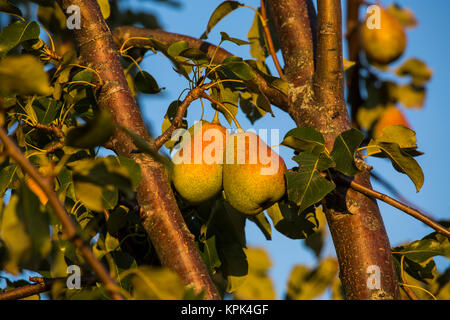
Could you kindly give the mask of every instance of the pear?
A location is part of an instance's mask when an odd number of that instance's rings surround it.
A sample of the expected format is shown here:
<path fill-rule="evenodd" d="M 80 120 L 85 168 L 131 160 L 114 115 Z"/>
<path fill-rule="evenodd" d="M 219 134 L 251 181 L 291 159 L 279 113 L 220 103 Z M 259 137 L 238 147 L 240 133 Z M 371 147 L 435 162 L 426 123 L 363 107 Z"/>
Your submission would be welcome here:
<path fill-rule="evenodd" d="M 212 123 L 205 121 L 199 121 L 186 132 L 181 143 L 181 147 L 175 154 L 172 159 L 174 163 L 172 174 L 172 181 L 175 188 L 182 197 L 192 204 L 197 204 L 205 201 L 213 197 L 222 190 L 223 153 L 226 142 L 227 130 L 216 121 Z"/>
<path fill-rule="evenodd" d="M 286 166 L 283 160 L 279 155 L 263 142 L 257 134 L 250 132 L 245 132 L 240 130 L 235 134 L 228 136 L 224 157 L 223 180 L 223 185 L 226 199 L 234 209 L 246 215 L 256 215 L 269 207 L 282 198 L 285 192 L 285 183 L 284 174 L 286 170 Z"/>
<path fill-rule="evenodd" d="M 388 105 L 376 123 L 374 128 L 373 133 L 374 138 L 378 138 L 382 136 L 383 132 L 383 129 L 391 125 L 402 125 L 406 127 L 411 129 L 411 127 L 402 111 L 394 105 Z"/>
<path fill-rule="evenodd" d="M 386 65 L 398 59 L 402 55 L 405 50 L 407 42 L 407 37 L 403 26 L 396 17 L 380 6 L 378 6 L 379 10 L 379 14 L 367 15 L 361 29 L 361 43 L 368 59 L 381 65 Z M 379 23 L 377 24 L 377 19 Z"/>

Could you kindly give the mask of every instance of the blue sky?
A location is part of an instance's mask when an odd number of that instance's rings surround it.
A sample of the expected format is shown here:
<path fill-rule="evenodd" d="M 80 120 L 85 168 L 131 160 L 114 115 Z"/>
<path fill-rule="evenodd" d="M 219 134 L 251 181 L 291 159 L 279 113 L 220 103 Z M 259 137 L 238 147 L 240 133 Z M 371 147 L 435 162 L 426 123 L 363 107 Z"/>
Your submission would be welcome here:
<path fill-rule="evenodd" d="M 418 158 L 425 175 L 425 184 L 418 194 L 409 178 L 395 171 L 387 161 L 369 158 L 369 163 L 374 166 L 377 173 L 391 182 L 408 199 L 431 214 L 436 219 L 449 219 L 450 201 L 447 189 L 449 174 L 445 167 L 450 156 L 447 137 L 448 131 L 446 123 L 450 117 L 449 107 L 450 93 L 447 74 L 450 70 L 450 62 L 445 53 L 450 52 L 450 43 L 448 39 L 450 2 L 446 0 L 435 0 L 432 7 L 429 2 L 421 0 L 404 0 L 397 3 L 411 8 L 420 24 L 415 28 L 408 30 L 408 46 L 406 52 L 394 67 L 409 57 L 417 57 L 423 59 L 434 72 L 432 80 L 428 85 L 427 97 L 425 107 L 421 110 L 403 109 L 413 129 L 417 131 L 418 147 L 426 154 Z M 273 230 L 272 241 L 266 241 L 260 231 L 251 223 L 247 224 L 247 240 L 249 245 L 262 246 L 268 250 L 273 263 L 271 273 L 279 299 L 284 296 L 287 280 L 292 267 L 296 264 L 314 265 L 316 260 L 309 250 L 305 249 L 301 241 L 291 240 Z M 169 105 L 187 85 L 184 79 L 173 72 L 168 72 L 170 65 L 163 56 L 150 56 L 141 64 L 145 69 L 154 75 L 160 85 L 167 88 L 163 96 L 148 96 L 140 98 L 140 104 L 145 118 L 151 126 L 154 135 L 160 135 L 163 114 Z M 182 9 L 178 10 L 148 2 L 143 6 L 156 12 L 161 19 L 165 30 L 199 37 L 204 31 L 210 15 L 221 1 L 202 0 L 184 1 Z M 421 223 L 394 208 L 379 202 L 385 224 L 392 246 L 418 239 L 433 231 Z M 216 45 L 220 39 L 220 31 L 226 31 L 230 36 L 245 39 L 253 18 L 253 12 L 246 8 L 240 8 L 229 15 L 216 26 L 210 34 L 209 41 Z M 280 130 L 280 138 L 295 126 L 293 121 L 283 112 L 274 107 L 275 118 L 267 115 L 252 126 L 240 110 L 237 118 L 245 129 L 275 128 Z M 249 58 L 248 46 L 239 47 L 226 42 L 223 47 L 236 55 Z M 200 118 L 201 108 L 199 104 L 194 104 L 189 107 L 188 120 L 190 125 Z M 280 147 L 280 153 L 289 168 L 294 166 L 291 149 Z M 324 257 L 336 254 L 329 236 L 324 251 Z M 438 269 L 442 270 L 449 265 L 449 260 L 437 258 Z M 254 0 L 240 1 L 251 6 L 258 7 L 260 1 Z M 382 192 L 388 192 L 375 181 L 374 188 Z M 214 114 L 209 109 L 205 117 L 208 121 Z M 272 72 L 276 73 L 273 64 L 269 62 Z M 391 2 L 382 0 L 383 5 Z M 271 145 L 278 144 L 270 140 Z"/>

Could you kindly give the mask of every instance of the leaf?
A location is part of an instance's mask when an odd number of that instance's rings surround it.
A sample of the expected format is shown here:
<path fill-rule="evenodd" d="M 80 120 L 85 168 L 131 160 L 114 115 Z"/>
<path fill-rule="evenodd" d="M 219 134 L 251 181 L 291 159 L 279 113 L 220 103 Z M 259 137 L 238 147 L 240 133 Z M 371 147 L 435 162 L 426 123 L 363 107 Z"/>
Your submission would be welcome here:
<path fill-rule="evenodd" d="M 307 267 L 302 265 L 298 265 L 293 268 L 289 277 L 287 288 L 287 298 L 295 300 L 310 300 L 319 297 L 327 288 L 333 284 L 338 271 L 338 266 L 337 261 L 333 258 L 327 258 L 320 263 L 320 265 L 313 269 Z"/>
<path fill-rule="evenodd" d="M 108 111 L 102 110 L 91 119 L 83 126 L 71 129 L 68 133 L 65 141 L 66 145 L 78 148 L 91 148 L 103 145 L 110 138 L 114 131 L 115 125 L 113 121 L 112 116 Z"/>
<path fill-rule="evenodd" d="M 419 86 L 423 85 L 431 79 L 433 73 L 431 69 L 427 67 L 427 65 L 421 60 L 417 58 L 411 58 L 406 61 L 399 67 L 395 70 L 395 74 L 399 76 L 410 76 L 412 79 L 412 85 Z"/>
<path fill-rule="evenodd" d="M 392 86 L 389 94 L 395 99 L 408 108 L 421 108 L 423 107 L 426 95 L 426 89 L 421 86 L 417 86 L 413 84 L 406 84 L 404 85 L 400 85 Z"/>
<path fill-rule="evenodd" d="M 217 85 L 217 88 L 214 88 L 212 92 L 212 97 L 219 101 L 235 116 L 237 115 L 238 111 L 238 106 L 239 92 L 230 87 L 221 83 Z M 214 105 L 214 108 L 219 110 L 224 116 L 230 125 L 233 121 L 233 119 L 221 106 Z"/>
<path fill-rule="evenodd" d="M 38 197 L 30 190 L 24 182 L 22 182 L 18 190 L 19 200 L 17 207 L 18 216 L 24 225 L 32 244 L 32 251 L 34 255 L 38 255 L 34 259 L 33 267 L 38 267 L 40 261 L 49 255 L 51 248 L 49 222 L 48 212 L 41 210 Z"/>
<path fill-rule="evenodd" d="M 19 202 L 18 196 L 13 194 L 10 199 L 8 204 L 3 211 L 1 216 L 0 235 L 7 249 L 8 255 L 8 259 L 4 265 L 4 270 L 12 274 L 18 274 L 21 270 L 21 263 L 30 253 L 32 245 L 31 239 L 26 231 L 26 227 L 20 219 L 17 207 Z"/>
<path fill-rule="evenodd" d="M 111 9 L 110 8 L 109 0 L 97 0 L 97 1 L 102 13 L 102 15 L 105 20 L 109 18 Z"/>
<path fill-rule="evenodd" d="M 204 239 L 200 240 L 202 244 L 199 244 L 200 250 L 199 250 L 202 257 L 211 274 L 213 274 L 217 271 L 215 270 L 220 267 L 222 263 L 219 256 L 218 252 L 217 252 L 215 236 L 214 235 L 206 239 Z"/>
<path fill-rule="evenodd" d="M 315 218 L 317 222 L 317 231 L 310 235 L 305 239 L 304 245 L 308 248 L 312 250 L 317 258 L 320 259 L 321 253 L 325 242 L 325 238 L 327 233 L 326 220 L 325 214 L 323 211 L 322 207 L 315 207 Z"/>
<path fill-rule="evenodd" d="M 186 41 L 183 40 L 172 43 L 167 50 L 167 54 L 173 57 L 176 57 L 180 55 L 184 50 L 188 49 L 189 45 Z"/>
<path fill-rule="evenodd" d="M 228 34 L 224 32 L 220 32 L 221 36 L 221 42 L 225 41 L 229 41 L 234 43 L 239 46 L 250 44 L 249 42 L 235 38 L 229 36 Z"/>
<path fill-rule="evenodd" d="M 233 294 L 234 299 L 241 300 L 272 300 L 276 298 L 274 287 L 272 281 L 268 275 L 268 272 L 271 266 L 270 258 L 267 253 L 263 248 L 249 248 L 245 250 L 249 266 L 249 272 L 245 281 Z"/>
<path fill-rule="evenodd" d="M 0 12 L 10 13 L 15 15 L 22 16 L 22 14 L 21 10 L 9 1 L 7 0 L 0 0 Z"/>
<path fill-rule="evenodd" d="M 10 56 L 3 58 L 0 62 L 0 93 L 7 94 L 15 93 L 21 95 L 39 95 L 46 96 L 52 94 L 52 89 L 49 85 L 48 76 L 39 60 L 33 56 L 27 55 L 22 55 L 20 56 Z"/>
<path fill-rule="evenodd" d="M 352 129 L 342 132 L 335 140 L 332 152 L 329 154 L 336 164 L 335 169 L 343 173 L 348 176 L 354 176 L 359 171 L 354 162 L 354 156 L 357 149 L 361 144 L 364 138 L 364 134 L 360 131 L 352 128 Z"/>
<path fill-rule="evenodd" d="M 266 239 L 267 240 L 271 240 L 271 226 L 267 218 L 264 213 L 263 211 L 255 216 L 248 217 L 250 221 L 254 222 L 264 235 Z"/>
<path fill-rule="evenodd" d="M 252 124 L 257 120 L 264 116 L 266 113 L 266 111 L 258 106 L 258 103 L 259 95 L 255 93 L 246 91 L 244 92 L 240 92 L 239 95 L 239 105 L 241 109 L 245 114 Z M 265 103 L 264 99 L 262 102 Z"/>
<path fill-rule="evenodd" d="M 257 60 L 258 68 L 263 67 L 263 64 L 268 54 L 265 45 L 265 40 L 263 31 L 260 22 L 259 14 L 255 13 L 253 21 L 250 29 L 248 32 L 247 37 L 250 43 L 250 52 L 251 56 Z"/>
<path fill-rule="evenodd" d="M 300 164 L 298 172 L 286 172 L 287 190 L 288 198 L 299 206 L 299 212 L 301 212 L 307 208 L 323 199 L 325 196 L 335 188 L 334 184 L 328 181 L 328 180 L 321 176 L 318 170 L 320 159 L 318 155 L 303 152 L 296 156 L 293 160 Z"/>
<path fill-rule="evenodd" d="M 414 131 L 402 125 L 391 125 L 384 128 L 381 136 L 376 139 L 376 142 L 384 142 L 397 143 L 401 149 L 417 149 L 416 139 L 416 135 Z M 372 150 L 372 148 L 369 149 Z"/>
<path fill-rule="evenodd" d="M 415 159 L 409 154 L 401 149 L 397 143 L 383 142 L 376 142 L 372 145 L 382 151 L 381 154 L 377 153 L 376 156 L 381 157 L 386 157 L 390 159 L 393 165 L 396 170 L 409 176 L 413 182 L 416 188 L 417 193 L 423 185 L 424 181 L 424 176 L 423 172 L 421 168 Z"/>
<path fill-rule="evenodd" d="M 410 9 L 402 7 L 395 3 L 392 3 L 387 9 L 387 11 L 397 18 L 398 21 L 404 26 L 408 28 L 412 28 L 417 26 L 418 23 L 415 17 L 413 12 Z"/>
<path fill-rule="evenodd" d="M 34 100 L 32 105 L 38 122 L 45 125 L 48 125 L 53 122 L 60 113 L 63 103 L 60 101 L 50 98 L 42 97 Z"/>
<path fill-rule="evenodd" d="M 136 74 L 135 80 L 134 78 L 136 89 L 143 93 L 150 94 L 160 93 L 158 92 L 162 91 L 157 82 L 148 72 L 144 71 L 141 71 Z"/>
<path fill-rule="evenodd" d="M 2 29 L 0 33 L 0 58 L 5 56 L 7 53 L 18 45 L 28 40 L 35 39 L 39 39 L 40 29 L 39 25 L 35 22 L 29 22 L 20 20 L 13 23 Z"/>
<path fill-rule="evenodd" d="M 181 300 L 185 289 L 185 286 L 183 282 L 176 273 L 166 268 L 162 268 L 146 266 L 139 266 L 138 268 L 130 270 L 135 270 L 132 274 L 131 278 L 133 298 L 137 300 Z"/>
<path fill-rule="evenodd" d="M 281 145 L 287 146 L 301 152 L 321 153 L 325 148 L 323 135 L 311 127 L 304 127 L 302 128 L 296 128 L 289 131 L 285 136 L 282 142 L 281 141 Z"/>
<path fill-rule="evenodd" d="M 222 66 L 240 79 L 245 80 L 250 80 L 254 78 L 253 70 L 252 69 L 246 62 L 242 61 L 238 61 L 234 60 L 236 61 L 223 61 Z"/>
<path fill-rule="evenodd" d="M 344 71 L 346 71 L 356 64 L 356 62 L 348 60 L 344 58 L 343 59 L 343 65 Z"/>
<path fill-rule="evenodd" d="M 201 39 L 207 39 L 209 33 L 215 25 L 227 15 L 236 9 L 245 5 L 236 1 L 224 1 L 215 9 L 210 17 L 210 18 L 207 25 L 206 30 L 200 38 Z"/>
<path fill-rule="evenodd" d="M 276 230 L 287 237 L 293 239 L 303 239 L 307 238 L 315 232 L 318 226 L 318 220 L 316 219 L 314 210 L 304 210 L 303 212 L 299 212 L 299 207 L 293 202 L 283 199 L 266 210 Z"/>

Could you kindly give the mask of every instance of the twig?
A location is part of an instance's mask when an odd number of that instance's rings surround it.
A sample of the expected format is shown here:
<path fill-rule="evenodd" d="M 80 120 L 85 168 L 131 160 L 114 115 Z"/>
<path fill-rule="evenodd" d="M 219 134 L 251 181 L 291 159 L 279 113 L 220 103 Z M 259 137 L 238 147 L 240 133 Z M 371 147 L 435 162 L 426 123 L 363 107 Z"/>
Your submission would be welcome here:
<path fill-rule="evenodd" d="M 399 201 L 414 209 L 419 211 L 430 218 L 433 218 L 430 214 L 407 199 L 391 184 L 383 178 L 374 172 L 372 170 L 370 173 L 371 178 L 372 178 L 382 185 Z"/>
<path fill-rule="evenodd" d="M 410 287 L 406 286 L 402 284 L 400 284 L 400 286 L 408 297 L 412 300 L 419 300 L 419 299 Z"/>
<path fill-rule="evenodd" d="M 177 112 L 170 126 L 164 133 L 155 139 L 156 150 L 158 150 L 168 141 L 175 130 L 181 127 L 183 118 L 189 105 L 195 100 L 201 97 L 204 89 L 201 87 L 196 87 L 190 91 L 186 97 L 178 107 Z"/>
<path fill-rule="evenodd" d="M 42 293 L 50 290 L 53 284 L 58 281 L 65 281 L 68 279 L 63 277 L 59 278 L 30 277 L 29 280 L 30 282 L 34 282 L 34 284 L 30 284 L 20 287 L 4 292 L 0 293 L 0 300 L 16 300 L 25 298 L 33 295 Z M 81 283 L 84 284 L 91 282 L 95 280 L 93 277 L 81 277 Z"/>
<path fill-rule="evenodd" d="M 284 76 L 283 75 L 283 71 L 280 64 L 276 54 L 269 28 L 267 22 L 268 21 L 267 16 L 264 0 L 261 0 L 261 12 L 262 22 L 261 20 L 262 25 L 267 41 L 269 52 L 272 57 L 273 60 L 276 68 L 280 77 Z"/>
<path fill-rule="evenodd" d="M 350 180 L 349 178 L 339 175 L 335 177 L 349 186 L 353 189 L 367 196 L 375 198 L 380 200 L 406 213 L 427 225 L 432 228 L 437 232 L 442 234 L 449 238 L 450 238 L 450 231 L 443 226 L 426 216 L 420 212 L 402 203 L 384 194 L 370 189 Z"/>
<path fill-rule="evenodd" d="M 88 264 L 89 264 L 105 285 L 106 288 L 114 299 L 119 300 L 123 300 L 122 296 L 118 292 L 119 289 L 116 283 L 111 277 L 105 268 L 95 256 L 90 247 L 81 239 L 77 233 L 76 226 L 70 217 L 65 208 L 54 191 L 48 179 L 42 177 L 38 171 L 24 155 L 21 151 L 11 139 L 3 128 L 0 128 L 0 139 L 2 141 L 9 156 L 18 163 L 22 170 L 28 174 L 47 196 L 49 202 L 55 213 L 60 220 L 64 228 L 65 237 L 74 244 L 76 248 L 80 251 Z"/>
<path fill-rule="evenodd" d="M 239 123 L 235 117 L 232 113 L 224 104 L 217 100 L 213 98 L 207 94 L 203 92 L 202 95 L 202 97 L 210 101 L 210 102 L 219 106 L 232 118 L 235 123 L 237 128 L 240 129 L 242 129 Z"/>

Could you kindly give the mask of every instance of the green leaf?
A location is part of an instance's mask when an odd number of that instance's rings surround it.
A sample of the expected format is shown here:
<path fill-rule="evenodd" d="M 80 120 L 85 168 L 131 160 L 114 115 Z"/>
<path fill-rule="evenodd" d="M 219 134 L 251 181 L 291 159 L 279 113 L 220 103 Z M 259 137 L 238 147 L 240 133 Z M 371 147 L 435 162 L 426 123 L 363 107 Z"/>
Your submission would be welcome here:
<path fill-rule="evenodd" d="M 401 7 L 396 3 L 392 3 L 387 9 L 387 11 L 393 15 L 402 25 L 408 28 L 412 28 L 416 26 L 417 26 L 418 23 L 415 17 L 413 12 L 409 9 L 407 8 Z"/>
<path fill-rule="evenodd" d="M 183 40 L 172 43 L 168 48 L 166 53 L 170 55 L 170 56 L 175 57 L 179 56 L 184 50 L 188 49 L 189 45 L 186 41 Z"/>
<path fill-rule="evenodd" d="M 400 102 L 403 105 L 408 108 L 414 108 L 419 109 L 423 107 L 426 96 L 426 89 L 421 86 L 417 86 L 413 84 L 407 84 L 403 85 L 399 85 L 391 86 L 389 94 L 396 100 Z"/>
<path fill-rule="evenodd" d="M 431 79 L 433 73 L 431 69 L 427 67 L 426 63 L 419 59 L 415 58 L 411 58 L 406 61 L 399 67 L 394 72 L 399 76 L 411 76 L 413 84 L 417 86 L 423 85 Z"/>
<path fill-rule="evenodd" d="M 343 173 L 348 176 L 354 176 L 359 171 L 354 162 L 354 156 L 357 149 L 361 144 L 364 138 L 364 134 L 360 131 L 352 128 L 352 129 L 346 131 L 341 133 L 335 140 L 332 152 L 329 154 L 336 164 L 335 169 Z"/>
<path fill-rule="evenodd" d="M 110 138 L 114 131 L 115 127 L 111 114 L 107 111 L 103 110 L 96 115 L 83 126 L 74 128 L 69 131 L 67 135 L 66 142 L 65 140 L 66 145 L 78 148 L 91 148 L 103 145 Z"/>
<path fill-rule="evenodd" d="M 249 266 L 249 272 L 245 281 L 233 294 L 234 299 L 241 300 L 272 300 L 276 298 L 276 295 L 272 281 L 268 275 L 271 264 L 270 258 L 266 251 L 262 248 L 249 248 L 245 250 Z"/>
<path fill-rule="evenodd" d="M 240 79 L 245 80 L 250 80 L 254 78 L 253 70 L 252 69 L 245 61 L 238 61 L 234 60 L 236 61 L 231 61 L 223 62 L 222 66 Z"/>
<path fill-rule="evenodd" d="M 128 176 L 130 179 L 132 184 L 132 188 L 135 189 L 139 184 L 142 178 L 142 174 L 140 166 L 132 159 L 126 157 L 120 156 L 116 157 L 114 157 L 119 163 L 122 166 L 128 171 Z"/>
<path fill-rule="evenodd" d="M 311 127 L 304 127 L 302 128 L 296 128 L 289 131 L 285 136 L 281 144 L 282 145 L 289 147 L 301 152 L 305 151 L 306 152 L 319 153 L 323 152 L 325 148 L 323 135 Z"/>
<path fill-rule="evenodd" d="M 206 30 L 202 36 L 201 35 L 201 39 L 207 39 L 209 33 L 215 25 L 227 15 L 236 9 L 245 5 L 236 1 L 224 1 L 215 9 L 210 17 L 210 18 L 207 25 Z"/>
<path fill-rule="evenodd" d="M 344 71 L 346 71 L 356 64 L 356 62 L 347 60 L 348 59 L 343 58 L 343 65 Z"/>
<path fill-rule="evenodd" d="M 9 1 L 7 0 L 0 0 L 0 12 L 10 13 L 15 15 L 22 16 L 22 14 L 21 10 Z"/>
<path fill-rule="evenodd" d="M 145 266 L 140 266 L 132 272 L 131 281 L 133 290 L 132 291 L 133 298 L 137 300 L 181 300 L 183 296 L 185 286 L 183 282 L 176 273 L 166 268 L 162 268 Z"/>
<path fill-rule="evenodd" d="M 307 208 L 323 199 L 325 196 L 335 188 L 334 184 L 322 177 L 318 170 L 319 169 L 320 159 L 319 155 L 303 152 L 293 158 L 300 166 L 298 172 L 286 172 L 287 190 L 288 198 L 299 206 L 299 212 L 301 212 Z"/>
<path fill-rule="evenodd" d="M 212 91 L 212 97 L 224 104 L 233 115 L 236 116 L 238 112 L 238 107 L 239 91 L 235 90 L 230 86 L 226 86 L 221 83 L 217 85 L 218 89 L 214 88 Z M 219 106 L 214 105 L 214 108 L 218 109 L 224 116 L 230 125 L 233 122 L 233 118 L 225 111 Z"/>
<path fill-rule="evenodd" d="M 143 93 L 150 94 L 160 93 L 158 92 L 162 91 L 157 82 L 153 77 L 152 75 L 145 71 L 141 71 L 136 74 L 135 80 L 134 78 L 136 89 Z"/>
<path fill-rule="evenodd" d="M 216 246 L 216 240 L 214 235 L 206 239 L 201 239 L 201 244 L 199 244 L 200 249 L 199 251 L 201 255 L 203 260 L 211 273 L 212 274 L 216 273 L 216 269 L 220 267 L 222 263 L 218 254 Z"/>
<path fill-rule="evenodd" d="M 424 175 L 422 170 L 420 166 L 414 158 L 408 153 L 400 148 L 400 147 L 397 143 L 383 142 L 376 142 L 372 145 L 382 151 L 376 154 L 377 157 L 386 157 L 390 159 L 395 169 L 400 172 L 408 175 L 413 182 L 416 188 L 417 193 L 423 185 L 424 181 Z M 371 153 L 370 149 L 367 150 Z"/>
<path fill-rule="evenodd" d="M 250 29 L 248 32 L 247 37 L 250 43 L 250 52 L 251 56 L 257 60 L 258 67 L 263 67 L 264 62 L 268 54 L 267 50 L 265 48 L 265 40 L 263 31 L 261 26 L 260 21 L 259 15 L 255 13 L 253 21 Z"/>
<path fill-rule="evenodd" d="M 287 237 L 293 239 L 305 239 L 316 232 L 318 225 L 318 220 L 316 219 L 314 210 L 305 210 L 302 212 L 299 211 L 299 207 L 294 203 L 283 199 L 266 210 L 276 230 Z"/>
<path fill-rule="evenodd" d="M 7 53 L 18 45 L 28 40 L 35 39 L 39 39 L 40 29 L 39 25 L 35 22 L 29 22 L 20 20 L 13 23 L 8 26 L 3 28 L 0 33 L 0 58 L 5 56 Z"/>
<path fill-rule="evenodd" d="M 266 113 L 265 108 L 266 110 L 267 104 L 266 106 L 267 101 L 265 97 L 253 92 L 245 91 L 239 93 L 239 105 L 241 109 L 246 115 L 252 124 L 257 120 L 264 116 Z M 263 104 L 264 108 L 259 107 Z M 268 106 L 270 109 L 270 102 Z"/>
<path fill-rule="evenodd" d="M 5 244 L 8 254 L 8 259 L 4 266 L 4 270 L 12 274 L 18 274 L 21 270 L 21 263 L 29 256 L 32 245 L 32 240 L 26 231 L 26 227 L 21 220 L 19 215 L 18 206 L 19 200 L 18 196 L 13 194 L 10 199 L 8 204 L 2 213 L 1 218 L 0 230 L 1 237 Z"/>
<path fill-rule="evenodd" d="M 266 239 L 267 240 L 271 240 L 271 226 L 264 212 L 262 212 L 254 216 L 249 217 L 250 221 L 254 222 L 264 235 Z"/>
<path fill-rule="evenodd" d="M 38 122 L 45 125 L 48 125 L 53 122 L 60 113 L 63 103 L 60 101 L 50 98 L 42 97 L 34 100 L 32 105 Z"/>
<path fill-rule="evenodd" d="M 319 266 L 313 269 L 300 265 L 294 267 L 289 277 L 287 288 L 287 295 L 288 299 L 299 300 L 311 300 L 321 295 L 335 280 L 338 270 L 338 266 L 337 261 L 333 258 L 327 258 L 321 262 Z"/>
<path fill-rule="evenodd" d="M 110 8 L 109 0 L 97 0 L 98 3 L 102 13 L 102 15 L 105 20 L 109 18 L 111 9 Z"/>
<path fill-rule="evenodd" d="M 234 43 L 239 46 L 250 44 L 249 42 L 235 38 L 229 36 L 228 34 L 224 32 L 220 32 L 221 36 L 221 42 L 225 41 L 229 41 Z"/>
<path fill-rule="evenodd" d="M 22 182 L 19 187 L 18 194 L 20 200 L 17 207 L 18 216 L 24 225 L 32 243 L 32 252 L 39 255 L 35 259 L 34 267 L 37 267 L 42 259 L 47 257 L 51 249 L 50 234 L 48 213 L 41 208 L 38 197 L 28 188 L 26 184 Z"/>
<path fill-rule="evenodd" d="M 398 144 L 401 149 L 417 149 L 416 139 L 416 135 L 414 131 L 402 125 L 391 125 L 384 128 L 381 136 L 377 138 L 375 143 L 378 142 L 385 142 L 394 143 Z M 372 150 L 372 148 L 369 149 Z"/>
<path fill-rule="evenodd" d="M 17 177 L 17 165 L 15 164 L 9 164 L 11 165 L 1 166 L 0 169 L 0 196 L 4 197 L 3 196 L 6 190 L 6 189 L 11 188 L 14 181 Z"/>
<path fill-rule="evenodd" d="M 33 95 L 35 94 L 45 96 L 52 94 L 52 89 L 49 85 L 48 75 L 45 71 L 41 62 L 35 57 L 28 55 L 22 55 L 20 56 L 10 56 L 3 58 L 0 62 L 0 93 L 7 94 L 15 93 L 21 95 Z"/>

